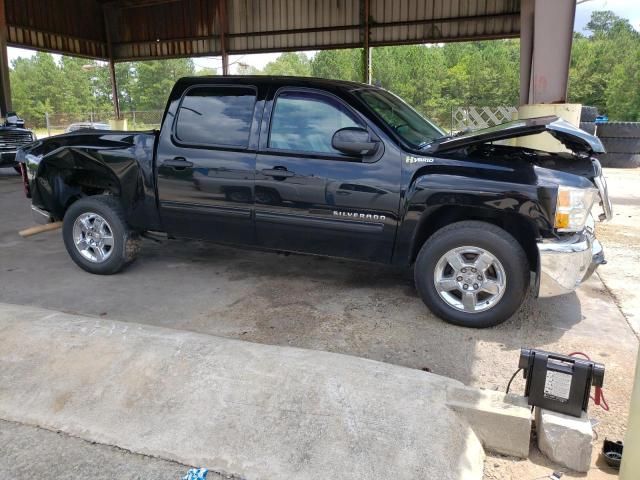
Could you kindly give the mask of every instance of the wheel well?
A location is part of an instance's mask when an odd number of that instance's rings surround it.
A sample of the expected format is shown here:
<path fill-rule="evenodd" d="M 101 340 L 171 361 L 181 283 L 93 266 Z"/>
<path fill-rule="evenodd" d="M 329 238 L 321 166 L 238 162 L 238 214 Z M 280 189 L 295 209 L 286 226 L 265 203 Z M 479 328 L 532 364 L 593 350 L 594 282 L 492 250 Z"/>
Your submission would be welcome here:
<path fill-rule="evenodd" d="M 109 193 L 115 196 L 119 196 L 121 192 L 119 180 L 109 168 L 97 162 L 83 161 L 84 162 L 71 161 L 66 157 L 49 159 L 45 164 L 41 165 L 36 182 L 38 204 L 50 212 L 56 219 L 62 219 L 64 214 L 71 204 L 82 197 Z"/>
<path fill-rule="evenodd" d="M 487 222 L 495 225 L 506 231 L 514 237 L 522 247 L 526 254 L 532 271 L 537 271 L 538 257 L 536 239 L 539 235 L 533 224 L 520 215 L 493 211 L 481 208 L 449 206 L 444 207 L 422 219 L 413 243 L 410 261 L 414 262 L 423 244 L 438 230 L 452 223 L 467 220 L 474 220 Z"/>

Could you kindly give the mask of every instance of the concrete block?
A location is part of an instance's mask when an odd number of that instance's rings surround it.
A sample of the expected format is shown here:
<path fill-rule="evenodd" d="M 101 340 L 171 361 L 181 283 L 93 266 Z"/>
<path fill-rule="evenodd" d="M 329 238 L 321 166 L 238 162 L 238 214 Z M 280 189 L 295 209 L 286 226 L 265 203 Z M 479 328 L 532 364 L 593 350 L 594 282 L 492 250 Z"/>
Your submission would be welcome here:
<path fill-rule="evenodd" d="M 579 472 L 587 472 L 590 466 L 592 451 L 592 443 L 593 435 L 591 422 L 584 411 L 580 418 L 554 412 L 536 407 L 535 416 L 539 449 L 551 460 L 563 466 Z"/>
<path fill-rule="evenodd" d="M 491 390 L 481 390 L 469 387 L 456 387 L 448 388 L 447 395 L 447 406 L 463 415 L 486 449 L 499 453 L 524 458 L 528 457 L 530 444 L 531 422 L 531 416 L 530 409 L 524 397 L 504 393 Z"/>

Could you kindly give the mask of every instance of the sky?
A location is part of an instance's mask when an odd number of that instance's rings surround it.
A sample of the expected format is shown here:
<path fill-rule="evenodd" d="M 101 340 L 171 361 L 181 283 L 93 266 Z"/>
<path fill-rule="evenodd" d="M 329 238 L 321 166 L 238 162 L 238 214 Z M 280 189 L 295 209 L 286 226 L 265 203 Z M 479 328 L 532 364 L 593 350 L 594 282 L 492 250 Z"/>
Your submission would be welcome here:
<path fill-rule="evenodd" d="M 575 31 L 582 32 L 589 20 L 592 12 L 595 10 L 611 10 L 619 16 L 628 19 L 632 25 L 636 30 L 640 31 L 640 0 L 588 0 L 577 6 L 574 28 Z M 229 55 L 231 73 L 234 73 L 239 62 L 262 69 L 268 63 L 278 57 L 279 53 L 263 53 L 265 54 L 242 55 Z M 200 57 L 193 59 L 197 70 L 204 68 L 216 68 L 221 73 L 221 57 Z M 8 47 L 8 54 L 9 62 L 19 57 L 29 57 L 33 55 L 35 51 Z M 306 52 L 311 56 L 316 52 Z"/>

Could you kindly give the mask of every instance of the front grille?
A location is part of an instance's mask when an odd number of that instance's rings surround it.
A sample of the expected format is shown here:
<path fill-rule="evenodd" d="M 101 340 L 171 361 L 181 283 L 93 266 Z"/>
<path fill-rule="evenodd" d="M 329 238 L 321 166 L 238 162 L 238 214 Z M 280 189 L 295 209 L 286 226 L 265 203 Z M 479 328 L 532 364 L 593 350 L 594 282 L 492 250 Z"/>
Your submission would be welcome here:
<path fill-rule="evenodd" d="M 31 132 L 27 131 L 0 130 L 0 151 L 15 151 L 16 149 L 33 141 L 33 137 Z"/>

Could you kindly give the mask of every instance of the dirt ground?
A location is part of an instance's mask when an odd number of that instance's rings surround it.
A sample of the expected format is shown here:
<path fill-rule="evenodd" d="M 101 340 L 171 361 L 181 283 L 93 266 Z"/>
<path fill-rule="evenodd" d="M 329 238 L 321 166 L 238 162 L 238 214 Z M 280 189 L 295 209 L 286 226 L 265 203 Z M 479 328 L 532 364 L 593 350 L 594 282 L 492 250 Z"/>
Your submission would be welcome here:
<path fill-rule="evenodd" d="M 15 232 L 32 224 L 27 200 L 23 196 L 18 178 L 9 174 L 0 177 L 0 197 L 3 207 L 0 225 L 0 302 L 34 305 L 70 312 L 181 329 L 263 343 L 294 346 L 350 354 L 419 369 L 425 368 L 475 386 L 503 391 L 517 365 L 520 347 L 534 347 L 559 352 L 584 351 L 606 365 L 605 392 L 611 411 L 606 412 L 592 405 L 589 412 L 597 423 L 593 467 L 587 476 L 568 473 L 562 478 L 614 479 L 615 473 L 597 461 L 603 438 L 623 439 L 638 342 L 630 326 L 637 298 L 629 285 L 640 267 L 637 251 L 629 247 L 640 243 L 640 230 L 637 225 L 640 201 L 634 189 L 640 180 L 640 171 L 608 170 L 616 211 L 615 221 L 598 228 L 609 263 L 576 293 L 551 299 L 528 299 L 520 312 L 504 324 L 491 329 L 473 330 L 448 325 L 432 315 L 421 302 L 412 284 L 412 273 L 390 267 L 306 256 L 244 251 L 192 241 L 171 241 L 161 244 L 145 241 L 139 260 L 120 275 L 106 277 L 92 276 L 78 269 L 68 258 L 58 231 L 23 240 Z M 487 457 L 485 478 L 522 479 L 547 478 L 554 468 L 533 445 L 529 460 L 519 460 L 493 455 Z M 524 382 L 520 376 L 513 383 L 512 392 L 523 392 Z"/>

